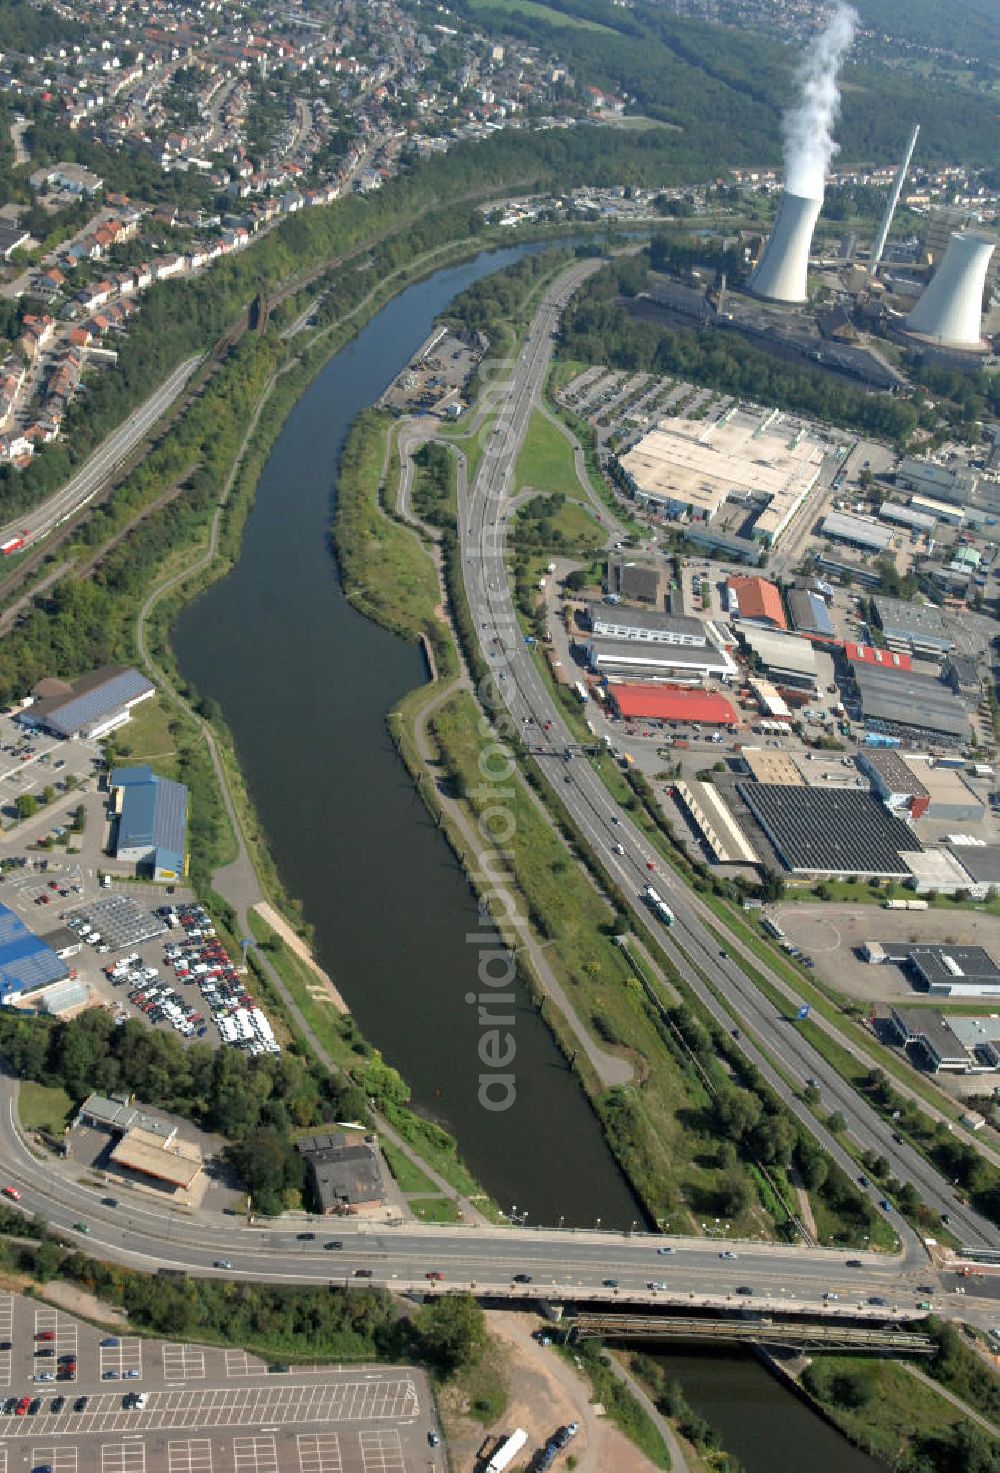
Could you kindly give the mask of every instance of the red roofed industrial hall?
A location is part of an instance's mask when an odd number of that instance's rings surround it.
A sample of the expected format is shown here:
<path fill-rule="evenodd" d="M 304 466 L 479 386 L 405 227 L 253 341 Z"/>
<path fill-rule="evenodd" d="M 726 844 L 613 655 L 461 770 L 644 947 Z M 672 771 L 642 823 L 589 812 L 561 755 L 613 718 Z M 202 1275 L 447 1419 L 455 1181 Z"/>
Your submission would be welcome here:
<path fill-rule="evenodd" d="M 637 685 L 617 685 L 608 687 L 608 696 L 620 716 L 625 719 L 640 719 L 734 726 L 739 724 L 738 714 L 728 700 L 718 694 L 681 688 Z"/>
<path fill-rule="evenodd" d="M 877 647 L 847 642 L 843 647 L 848 660 L 906 673 L 912 671 L 912 659 L 908 654 Z"/>
<path fill-rule="evenodd" d="M 727 586 L 736 598 L 739 607 L 730 611 L 740 618 L 768 625 L 775 629 L 788 630 L 780 592 L 776 585 L 758 576 L 732 575 L 727 580 Z"/>

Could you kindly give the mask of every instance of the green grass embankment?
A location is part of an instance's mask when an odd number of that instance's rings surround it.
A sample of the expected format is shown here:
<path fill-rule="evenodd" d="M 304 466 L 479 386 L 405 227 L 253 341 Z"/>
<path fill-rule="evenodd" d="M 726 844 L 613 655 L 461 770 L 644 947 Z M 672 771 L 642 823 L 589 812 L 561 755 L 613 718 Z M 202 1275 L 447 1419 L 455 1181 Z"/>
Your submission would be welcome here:
<path fill-rule="evenodd" d="M 637 1073 L 633 1085 L 602 1091 L 589 1067 L 580 1070 L 619 1162 L 658 1219 L 668 1219 L 673 1230 L 692 1227 L 707 1214 L 718 1217 L 717 1198 L 723 1179 L 743 1171 L 713 1137 L 707 1121 L 710 1096 L 670 1034 L 663 1029 L 613 937 L 614 912 L 526 786 L 516 774 L 504 784 L 503 806 L 510 814 L 511 839 L 505 843 L 519 906 L 547 947 L 547 958 L 573 1009 L 600 1047 L 625 1050 Z M 479 712 L 470 695 L 458 691 L 431 718 L 431 731 L 440 751 L 442 776 L 474 822 L 493 800 L 478 765 L 485 744 L 478 732 Z M 578 1051 L 575 1038 L 550 1007 L 546 1015 L 565 1051 Z M 756 1207 L 733 1222 L 733 1233 L 760 1231 L 764 1224 Z"/>
<path fill-rule="evenodd" d="M 58 1086 L 47 1086 L 28 1080 L 22 1080 L 18 1089 L 18 1110 L 23 1130 L 41 1130 L 53 1136 L 61 1136 L 73 1111 L 73 1103 L 65 1090 Z"/>
<path fill-rule="evenodd" d="M 414 640 L 434 630 L 440 591 L 432 560 L 415 531 L 402 526 L 385 515 L 379 501 L 388 437 L 393 421 L 389 415 L 364 410 L 353 425 L 343 449 L 339 466 L 337 506 L 334 524 L 334 543 L 348 600 L 360 612 L 404 638 Z"/>
<path fill-rule="evenodd" d="M 610 1368 L 610 1361 L 597 1340 L 587 1340 L 577 1346 L 560 1348 L 560 1352 L 575 1368 L 580 1365 L 592 1388 L 592 1401 L 603 1406 L 607 1416 L 624 1435 L 637 1446 L 649 1461 L 657 1468 L 670 1470 L 672 1466 L 669 1452 L 658 1429 L 631 1390 L 616 1377 Z"/>
<path fill-rule="evenodd" d="M 855 1445 L 891 1468 L 933 1473 L 968 1472 L 974 1468 L 984 1473 L 995 1473 L 1000 1467 L 1000 1443 L 920 1378 L 912 1374 L 905 1364 L 847 1356 L 823 1356 L 813 1361 L 802 1377 L 803 1388 L 832 1423 Z"/>

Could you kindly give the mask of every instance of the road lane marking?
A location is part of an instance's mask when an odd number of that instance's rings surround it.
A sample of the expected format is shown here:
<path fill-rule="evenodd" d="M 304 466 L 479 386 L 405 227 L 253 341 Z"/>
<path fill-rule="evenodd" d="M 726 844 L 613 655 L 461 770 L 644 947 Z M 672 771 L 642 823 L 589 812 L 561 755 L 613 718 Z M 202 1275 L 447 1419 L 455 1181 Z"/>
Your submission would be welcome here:
<path fill-rule="evenodd" d="M 31 1465 L 33 1469 L 41 1465 L 49 1465 L 55 1473 L 77 1473 L 78 1452 L 76 1446 L 46 1445 L 33 1445 L 31 1451 Z"/>
<path fill-rule="evenodd" d="M 168 1442 L 168 1473 L 213 1473 L 212 1443 L 209 1438 L 185 1440 L 172 1440 Z"/>
<path fill-rule="evenodd" d="M 233 1453 L 235 1473 L 278 1473 L 278 1466 L 275 1441 L 274 1436 L 256 1436 L 233 1439 Z"/>
<path fill-rule="evenodd" d="M 165 1343 L 162 1347 L 164 1377 L 177 1378 L 182 1382 L 194 1379 L 203 1379 L 205 1375 L 205 1355 L 202 1347 L 173 1343 Z"/>

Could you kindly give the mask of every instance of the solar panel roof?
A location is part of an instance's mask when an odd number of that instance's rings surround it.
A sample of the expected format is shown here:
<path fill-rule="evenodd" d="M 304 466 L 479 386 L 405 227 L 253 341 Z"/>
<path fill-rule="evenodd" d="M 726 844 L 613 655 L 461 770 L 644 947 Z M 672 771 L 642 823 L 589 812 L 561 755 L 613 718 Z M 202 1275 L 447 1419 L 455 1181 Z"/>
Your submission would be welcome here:
<path fill-rule="evenodd" d="M 67 969 L 56 953 L 25 927 L 22 921 L 5 906 L 0 906 L 0 995 L 29 991 L 66 976 Z"/>
<path fill-rule="evenodd" d="M 879 800 L 868 793 L 852 790 L 742 783 L 736 789 L 789 870 L 811 873 L 848 874 L 906 877 L 910 873 L 900 856 L 900 850 L 922 852 L 923 847 L 907 824 L 889 813 Z"/>
<path fill-rule="evenodd" d="M 130 701 L 136 700 L 154 689 L 148 680 L 135 669 L 125 669 L 51 709 L 45 723 L 59 733 L 70 736 L 89 724 L 113 713 Z"/>

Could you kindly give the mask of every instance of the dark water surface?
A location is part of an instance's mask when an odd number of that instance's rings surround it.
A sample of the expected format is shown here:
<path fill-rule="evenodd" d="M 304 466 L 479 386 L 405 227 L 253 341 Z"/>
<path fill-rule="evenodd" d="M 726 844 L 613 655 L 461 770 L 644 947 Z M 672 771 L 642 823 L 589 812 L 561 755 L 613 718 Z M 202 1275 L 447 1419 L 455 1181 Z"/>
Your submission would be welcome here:
<path fill-rule="evenodd" d="M 687 1403 L 715 1429 L 724 1448 L 738 1458 L 746 1473 L 849 1473 L 886 1473 L 881 1463 L 861 1453 L 750 1354 L 705 1351 L 682 1354 L 656 1354 L 651 1357 L 665 1370 L 669 1379 L 681 1383 Z"/>
<path fill-rule="evenodd" d="M 476 902 L 445 841 L 433 825 L 385 731 L 385 715 L 401 696 L 427 679 L 419 651 L 355 613 L 342 594 L 328 539 L 337 459 L 348 426 L 403 367 L 452 298 L 476 279 L 508 265 L 532 246 L 490 253 L 438 273 L 404 291 L 326 366 L 293 409 L 263 472 L 237 568 L 182 613 L 172 636 L 184 677 L 221 705 L 282 878 L 315 928 L 319 961 L 336 981 L 364 1032 L 411 1084 L 415 1104 L 454 1132 L 466 1162 L 506 1211 L 514 1204 L 534 1222 L 626 1226 L 641 1214 L 607 1147 L 589 1105 L 522 988 L 516 1006 L 516 1102 L 506 1113 L 489 1113 L 478 1102 L 480 1025 L 465 996 L 477 988 L 478 947 L 465 937 L 480 930 Z"/>

